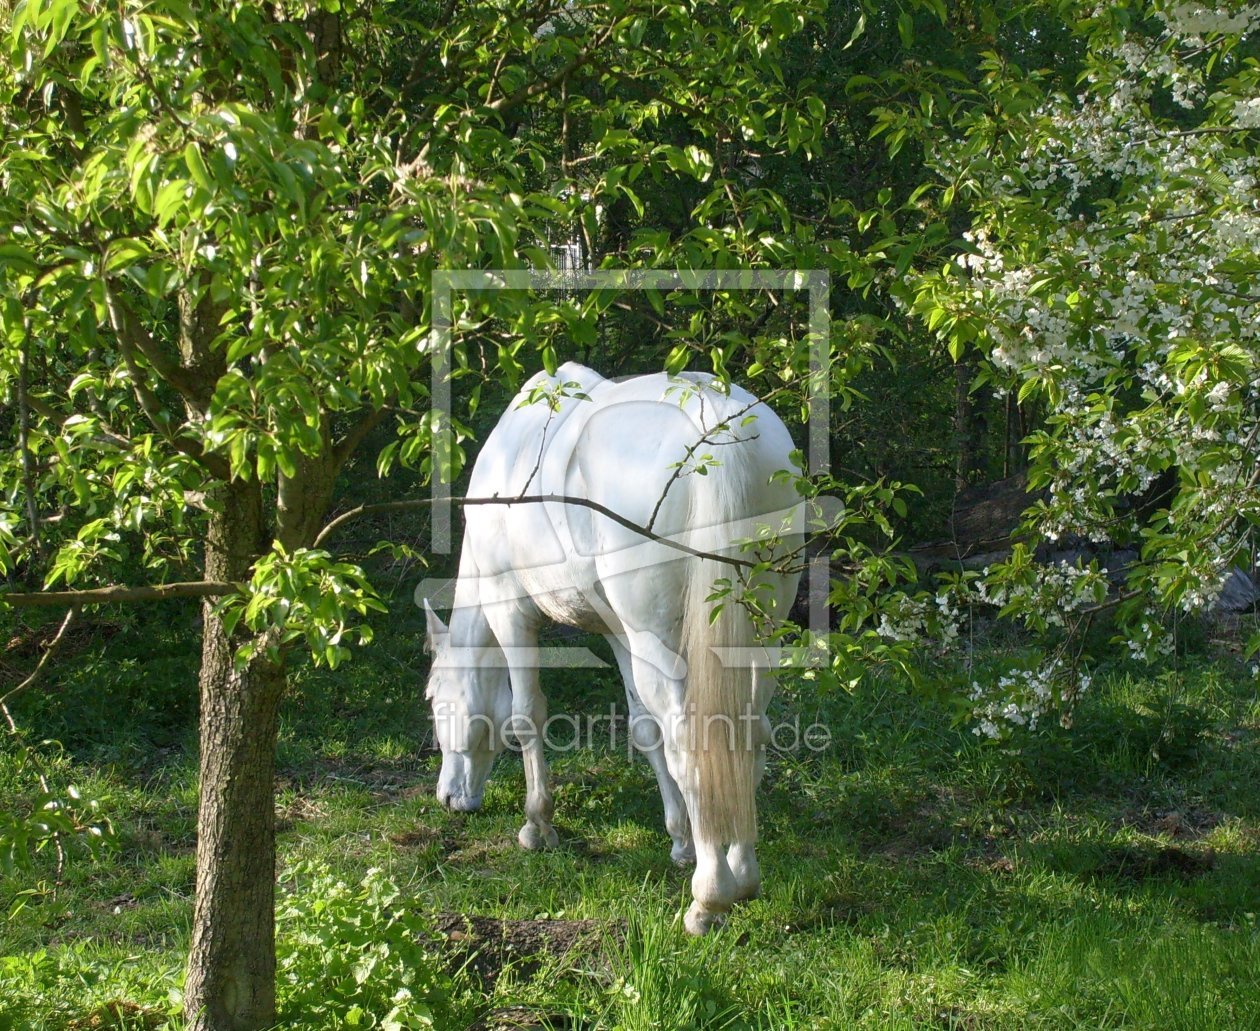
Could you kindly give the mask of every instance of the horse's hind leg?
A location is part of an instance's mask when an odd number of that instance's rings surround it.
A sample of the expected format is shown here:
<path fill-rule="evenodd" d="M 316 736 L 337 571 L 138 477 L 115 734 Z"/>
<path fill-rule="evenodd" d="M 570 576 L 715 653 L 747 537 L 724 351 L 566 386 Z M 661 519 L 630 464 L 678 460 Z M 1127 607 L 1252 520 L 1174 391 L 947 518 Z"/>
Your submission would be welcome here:
<path fill-rule="evenodd" d="M 743 901 L 757 897 L 760 892 L 761 877 L 754 841 L 737 841 L 731 843 L 727 853 L 727 862 L 736 883 L 736 901 Z M 764 774 L 766 759 L 766 747 L 771 737 L 771 728 L 767 718 L 763 716 L 753 724 L 753 745 L 757 750 L 755 770 L 755 785 L 759 785 Z"/>
<path fill-rule="evenodd" d="M 700 801 L 695 778 L 690 768 L 691 757 L 676 738 L 666 737 L 665 750 L 669 766 L 676 782 L 681 786 L 693 832 L 696 864 L 691 883 L 693 902 L 684 919 L 686 930 L 694 935 L 703 935 L 725 923 L 733 904 L 739 897 L 740 885 L 728 862 L 728 854 L 723 841 L 700 832 L 701 821 L 697 819 Z M 662 721 L 673 728 L 675 736 L 681 731 L 682 721 L 679 713 Z"/>
<path fill-rule="evenodd" d="M 696 832 L 699 797 L 689 755 L 681 746 L 679 736 L 683 731 L 684 686 L 680 673 L 678 655 L 658 636 L 641 630 L 629 635 L 633 686 L 644 708 L 653 715 L 662 732 L 660 750 L 669 780 L 681 794 L 684 805 L 682 813 L 688 816 L 694 844 L 696 864 L 691 883 L 694 902 L 686 915 L 685 926 L 690 933 L 701 936 L 724 922 L 737 896 L 738 885 L 728 863 L 723 841 L 706 839 Z M 618 658 L 628 641 L 624 638 L 613 646 Z"/>
<path fill-rule="evenodd" d="M 693 864 L 696 858 L 685 801 L 666 763 L 661 726 L 644 705 L 635 685 L 634 664 L 628 649 L 621 641 L 610 635 L 608 639 L 616 658 L 624 680 L 630 721 L 629 730 L 633 744 L 646 758 L 656 777 L 662 798 L 666 829 L 672 840 L 671 858 L 679 867 Z"/>
<path fill-rule="evenodd" d="M 755 839 L 732 841 L 726 849 L 720 841 L 707 841 L 697 834 L 696 842 L 697 866 L 692 882 L 693 903 L 685 918 L 686 929 L 693 934 L 702 935 L 724 923 L 733 903 L 757 897 L 760 891 L 761 876 L 755 849 Z M 764 716 L 752 724 L 752 744 L 757 750 L 754 783 L 759 783 L 764 772 L 766 744 L 770 741 L 770 726 L 768 720 Z M 688 760 L 685 752 L 676 748 L 674 758 L 680 783 L 689 784 L 694 782 L 682 767 Z M 689 794 L 687 798 L 689 809 L 698 804 L 698 799 Z"/>
<path fill-rule="evenodd" d="M 753 843 L 736 842 L 730 845 L 726 856 L 728 865 L 735 881 L 735 901 L 744 901 L 759 896 L 761 879 L 759 865 Z"/>
<path fill-rule="evenodd" d="M 696 867 L 691 883 L 693 902 L 684 919 L 686 929 L 693 935 L 703 935 L 725 923 L 729 912 L 737 898 L 738 886 L 727 859 L 727 855 L 719 841 L 710 841 L 697 834 L 695 842 L 696 854 Z"/>

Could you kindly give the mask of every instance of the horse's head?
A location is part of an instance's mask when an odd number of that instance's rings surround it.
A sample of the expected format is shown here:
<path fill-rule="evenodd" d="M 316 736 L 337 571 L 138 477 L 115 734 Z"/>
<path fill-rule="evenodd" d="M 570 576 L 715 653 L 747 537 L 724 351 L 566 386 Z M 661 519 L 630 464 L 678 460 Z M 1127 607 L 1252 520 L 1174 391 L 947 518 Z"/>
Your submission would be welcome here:
<path fill-rule="evenodd" d="M 442 753 L 442 763 L 437 788 L 438 801 L 456 811 L 478 810 L 494 760 L 505 745 L 504 735 L 511 719 L 511 692 L 508 671 L 498 648 L 462 648 L 451 645 L 449 631 L 426 601 L 427 637 L 432 663 L 426 694 L 432 706 L 435 734 Z"/>

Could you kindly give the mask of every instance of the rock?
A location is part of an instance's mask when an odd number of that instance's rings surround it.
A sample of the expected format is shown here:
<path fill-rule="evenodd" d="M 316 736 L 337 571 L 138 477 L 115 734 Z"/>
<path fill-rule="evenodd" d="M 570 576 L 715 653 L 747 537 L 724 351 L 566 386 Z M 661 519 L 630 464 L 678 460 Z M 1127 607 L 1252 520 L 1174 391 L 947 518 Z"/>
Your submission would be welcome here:
<path fill-rule="evenodd" d="M 1214 614 L 1229 613 L 1240 613 L 1252 611 L 1260 600 L 1260 593 L 1249 574 L 1238 568 L 1234 568 L 1230 573 L 1212 610 Z"/>
<path fill-rule="evenodd" d="M 909 552 L 921 572 L 938 568 L 960 565 L 964 568 L 981 568 L 1008 556 L 1024 511 L 1042 495 L 1028 493 L 1025 477 L 1021 474 L 985 486 L 968 488 L 956 496 L 950 520 L 950 539 L 915 545 Z"/>

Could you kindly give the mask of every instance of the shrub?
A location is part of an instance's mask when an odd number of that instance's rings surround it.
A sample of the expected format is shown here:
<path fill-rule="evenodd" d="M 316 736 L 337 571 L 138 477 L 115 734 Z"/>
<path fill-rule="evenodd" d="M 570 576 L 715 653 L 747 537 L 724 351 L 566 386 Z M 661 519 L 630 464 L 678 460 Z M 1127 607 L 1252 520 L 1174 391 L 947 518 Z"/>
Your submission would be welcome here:
<path fill-rule="evenodd" d="M 348 885 L 320 865 L 302 865 L 283 878 L 290 889 L 277 908 L 277 948 L 278 1012 L 285 1027 L 336 1028 L 378 1028 L 387 1031 L 449 1025 L 451 986 L 431 943 L 437 941 L 426 921 L 403 897 L 398 887 L 378 869 L 370 870 L 358 885 Z"/>

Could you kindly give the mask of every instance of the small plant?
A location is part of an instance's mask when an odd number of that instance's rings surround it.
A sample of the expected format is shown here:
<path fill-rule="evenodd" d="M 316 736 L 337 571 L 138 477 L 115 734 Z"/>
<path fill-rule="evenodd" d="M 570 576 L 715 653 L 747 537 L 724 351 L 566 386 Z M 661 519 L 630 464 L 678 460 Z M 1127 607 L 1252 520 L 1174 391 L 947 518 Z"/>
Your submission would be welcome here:
<path fill-rule="evenodd" d="M 618 1031 L 671 1027 L 679 1029 L 710 1029 L 731 1028 L 739 1025 L 740 1008 L 714 975 L 711 965 L 720 946 L 710 942 L 695 944 L 679 937 L 679 926 L 666 921 L 640 918 L 631 921 L 624 942 L 610 948 L 613 980 L 606 993 L 605 1025 Z"/>
<path fill-rule="evenodd" d="M 425 919 L 407 904 L 399 888 L 377 868 L 372 870 L 355 886 L 333 876 L 325 866 L 313 864 L 297 867 L 284 878 L 291 889 L 278 908 L 277 949 L 278 1005 L 283 1025 L 296 1028 L 379 1028 L 383 1031 L 447 1026 L 451 984 L 426 942 L 434 939 Z"/>
<path fill-rule="evenodd" d="M 61 791 L 50 785 L 43 756 L 32 746 L 26 744 L 15 729 L 11 736 L 17 742 L 13 752 L 13 771 L 34 781 L 34 793 L 22 808 L 0 813 L 0 873 L 8 875 L 19 869 L 30 869 L 38 854 L 51 847 L 57 854 L 58 877 L 61 873 L 66 847 L 79 844 L 92 853 L 113 833 L 110 823 L 101 813 L 99 800 L 84 798 L 77 786 L 70 784 Z M 46 747 L 56 743 L 43 742 Z"/>

